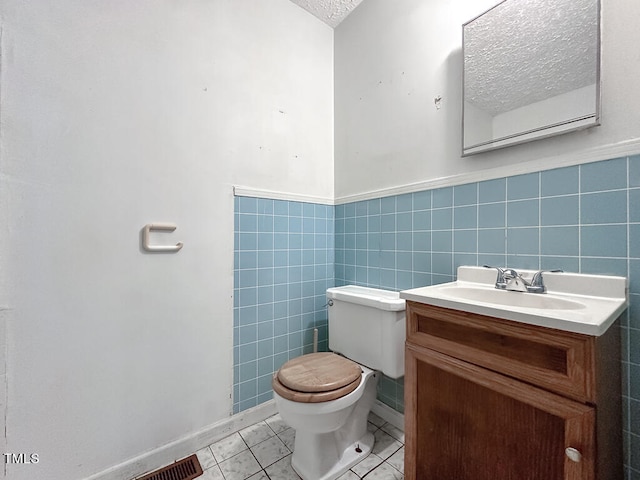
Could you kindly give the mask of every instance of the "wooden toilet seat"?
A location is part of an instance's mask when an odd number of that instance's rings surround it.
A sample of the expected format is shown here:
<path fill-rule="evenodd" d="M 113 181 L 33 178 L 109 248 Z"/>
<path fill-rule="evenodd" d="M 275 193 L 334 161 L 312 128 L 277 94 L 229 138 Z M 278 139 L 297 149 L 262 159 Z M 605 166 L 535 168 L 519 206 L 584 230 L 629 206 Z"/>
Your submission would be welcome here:
<path fill-rule="evenodd" d="M 322 352 L 300 356 L 285 363 L 274 375 L 272 382 L 273 390 L 286 399 L 297 402 L 306 403 L 315 403 L 333 400 L 349 394 L 357 388 L 361 381 L 362 371 L 357 363 L 333 353 L 327 352 Z"/>

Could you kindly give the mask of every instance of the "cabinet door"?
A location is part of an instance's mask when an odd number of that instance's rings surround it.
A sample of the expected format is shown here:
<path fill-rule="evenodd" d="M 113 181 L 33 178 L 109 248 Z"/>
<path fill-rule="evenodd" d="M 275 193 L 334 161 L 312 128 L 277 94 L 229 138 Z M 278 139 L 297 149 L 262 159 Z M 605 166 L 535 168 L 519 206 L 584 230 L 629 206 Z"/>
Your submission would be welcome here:
<path fill-rule="evenodd" d="M 595 412 L 593 408 L 532 386 L 522 382 L 437 352 L 408 344 L 406 355 L 405 389 L 406 479 L 417 480 L 594 480 L 594 436 Z M 566 453 L 567 448 L 575 449 L 580 458 L 571 459 Z"/>

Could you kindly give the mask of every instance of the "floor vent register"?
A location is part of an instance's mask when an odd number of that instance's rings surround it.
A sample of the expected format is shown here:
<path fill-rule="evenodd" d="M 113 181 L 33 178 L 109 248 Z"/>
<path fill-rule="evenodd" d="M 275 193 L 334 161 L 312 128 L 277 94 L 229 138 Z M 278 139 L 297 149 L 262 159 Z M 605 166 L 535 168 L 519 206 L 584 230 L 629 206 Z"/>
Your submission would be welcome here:
<path fill-rule="evenodd" d="M 138 478 L 137 480 L 192 480 L 202 475 L 203 471 L 196 455 L 195 454 L 178 461 L 170 465 L 157 470 Z"/>

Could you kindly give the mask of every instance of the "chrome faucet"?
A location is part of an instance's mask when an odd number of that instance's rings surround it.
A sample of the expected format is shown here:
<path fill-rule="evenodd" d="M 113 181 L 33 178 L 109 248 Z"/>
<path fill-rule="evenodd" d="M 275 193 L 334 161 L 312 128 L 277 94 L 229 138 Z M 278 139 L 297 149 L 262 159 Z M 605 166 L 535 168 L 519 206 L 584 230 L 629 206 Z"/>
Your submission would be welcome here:
<path fill-rule="evenodd" d="M 546 293 L 546 287 L 543 280 L 543 272 L 561 272 L 563 271 L 558 269 L 552 270 L 541 270 L 535 273 L 530 281 L 527 280 L 515 270 L 510 268 L 503 268 L 486 265 L 482 265 L 486 268 L 495 268 L 498 272 L 495 285 L 495 288 L 511 291 L 515 291 L 533 293 Z"/>

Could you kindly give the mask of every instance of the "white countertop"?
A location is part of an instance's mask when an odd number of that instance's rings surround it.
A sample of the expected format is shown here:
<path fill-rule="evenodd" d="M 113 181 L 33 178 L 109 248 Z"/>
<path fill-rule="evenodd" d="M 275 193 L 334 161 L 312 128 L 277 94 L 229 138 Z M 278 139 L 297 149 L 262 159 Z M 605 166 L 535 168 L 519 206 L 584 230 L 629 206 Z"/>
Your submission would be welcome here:
<path fill-rule="evenodd" d="M 462 266 L 458 268 L 458 281 L 401 291 L 399 297 L 407 300 L 540 326 L 595 336 L 601 336 L 626 309 L 628 304 L 627 280 L 623 277 L 569 273 L 543 273 L 547 293 L 530 293 L 500 290 L 495 288 L 497 270 L 482 267 Z M 525 278 L 530 279 L 535 271 L 527 270 L 517 270 Z"/>

